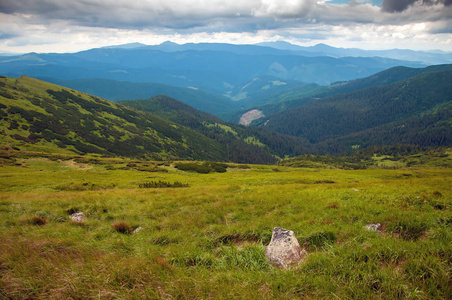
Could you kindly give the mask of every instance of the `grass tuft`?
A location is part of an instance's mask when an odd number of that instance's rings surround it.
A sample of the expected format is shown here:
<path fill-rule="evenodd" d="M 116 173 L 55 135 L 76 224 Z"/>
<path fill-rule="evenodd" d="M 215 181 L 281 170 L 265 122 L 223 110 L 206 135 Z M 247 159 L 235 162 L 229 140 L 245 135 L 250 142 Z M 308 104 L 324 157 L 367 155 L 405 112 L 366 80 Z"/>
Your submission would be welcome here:
<path fill-rule="evenodd" d="M 414 219 L 410 219 L 406 218 L 408 219 L 402 219 L 398 221 L 393 225 L 392 224 L 393 233 L 400 236 L 402 239 L 407 240 L 411 240 L 415 241 L 419 239 L 424 233 L 428 228 L 428 227 L 423 221 Z"/>
<path fill-rule="evenodd" d="M 443 196 L 441 192 L 437 191 L 434 191 L 432 194 L 433 196 L 438 197 L 442 197 Z"/>
<path fill-rule="evenodd" d="M 72 207 L 66 210 L 66 211 L 68 215 L 71 215 L 80 211 L 77 207 Z"/>
<path fill-rule="evenodd" d="M 30 217 L 25 219 L 24 222 L 25 223 L 31 225 L 42 226 L 48 223 L 47 219 L 39 216 L 32 216 Z"/>
<path fill-rule="evenodd" d="M 132 234 L 133 232 L 133 228 L 131 226 L 124 222 L 120 222 L 112 225 L 113 229 L 118 232 L 124 234 Z"/>
<path fill-rule="evenodd" d="M 270 242 L 272 234 L 271 231 L 265 232 L 256 232 L 248 231 L 246 232 L 235 232 L 228 234 L 222 235 L 214 239 L 214 245 L 224 245 L 237 244 L 241 244 L 245 242 L 258 243 L 266 245 Z"/>
<path fill-rule="evenodd" d="M 322 231 L 315 233 L 306 238 L 305 239 L 305 245 L 308 249 L 315 250 L 318 248 L 321 248 L 334 243 L 336 239 L 336 234 L 332 232 L 328 231 Z"/>
<path fill-rule="evenodd" d="M 336 209 L 341 207 L 337 204 L 333 203 L 330 203 L 326 205 L 326 208 L 329 208 Z"/>

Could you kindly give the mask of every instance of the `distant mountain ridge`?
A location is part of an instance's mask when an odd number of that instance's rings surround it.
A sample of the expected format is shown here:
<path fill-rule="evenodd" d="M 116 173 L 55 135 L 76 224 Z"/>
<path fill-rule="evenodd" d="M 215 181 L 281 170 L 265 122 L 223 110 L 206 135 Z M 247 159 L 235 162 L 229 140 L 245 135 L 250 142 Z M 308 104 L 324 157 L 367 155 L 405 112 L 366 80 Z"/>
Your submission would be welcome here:
<path fill-rule="evenodd" d="M 375 50 L 366 50 L 355 48 L 338 48 L 323 44 L 318 44 L 314 46 L 306 47 L 291 44 L 283 41 L 277 42 L 267 42 L 256 44 L 267 47 L 272 47 L 278 49 L 297 52 L 305 56 L 316 55 L 316 56 L 320 55 L 337 57 L 382 57 L 402 60 L 419 61 L 426 65 L 441 64 L 448 64 L 452 63 L 452 52 L 434 51 L 417 51 L 405 49 Z"/>
<path fill-rule="evenodd" d="M 255 45 L 209 44 L 187 44 L 163 43 L 155 46 L 147 46 L 140 44 L 127 44 L 88 50 L 75 53 L 59 54 L 45 54 L 31 53 L 15 56 L 0 57 L 0 74 L 12 77 L 18 77 L 22 75 L 39 78 L 54 78 L 60 80 L 76 80 L 97 78 L 136 83 L 154 83 L 186 88 L 194 88 L 212 94 L 225 96 L 235 100 L 250 100 L 259 96 L 248 91 L 244 99 L 241 90 L 250 82 L 259 78 L 270 78 L 275 82 L 327 85 L 333 82 L 350 80 L 365 77 L 394 66 L 422 67 L 421 62 L 378 57 L 334 57 L 321 52 L 285 50 Z M 270 93 L 279 91 L 281 86 L 264 84 L 266 90 L 254 91 L 257 93 L 265 91 Z"/>

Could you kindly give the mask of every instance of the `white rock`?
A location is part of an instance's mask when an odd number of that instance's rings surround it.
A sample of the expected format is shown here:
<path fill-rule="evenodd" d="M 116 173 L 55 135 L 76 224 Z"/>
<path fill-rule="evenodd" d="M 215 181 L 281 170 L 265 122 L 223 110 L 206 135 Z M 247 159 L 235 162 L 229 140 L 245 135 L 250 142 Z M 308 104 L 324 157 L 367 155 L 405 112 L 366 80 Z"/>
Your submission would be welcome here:
<path fill-rule="evenodd" d="M 370 224 L 365 226 L 365 228 L 369 231 L 378 231 L 380 229 L 381 225 L 380 223 L 375 223 L 377 224 Z"/>
<path fill-rule="evenodd" d="M 82 222 L 86 220 L 88 218 L 82 213 L 84 212 L 76 212 L 78 213 L 71 214 L 70 217 L 72 221 L 77 222 Z"/>
<path fill-rule="evenodd" d="M 286 269 L 291 265 L 301 263 L 307 254 L 305 250 L 301 248 L 297 240 L 293 231 L 288 230 L 277 227 L 273 231 L 272 238 L 270 243 L 267 247 L 265 253 L 268 262 L 273 265 L 281 268 Z"/>

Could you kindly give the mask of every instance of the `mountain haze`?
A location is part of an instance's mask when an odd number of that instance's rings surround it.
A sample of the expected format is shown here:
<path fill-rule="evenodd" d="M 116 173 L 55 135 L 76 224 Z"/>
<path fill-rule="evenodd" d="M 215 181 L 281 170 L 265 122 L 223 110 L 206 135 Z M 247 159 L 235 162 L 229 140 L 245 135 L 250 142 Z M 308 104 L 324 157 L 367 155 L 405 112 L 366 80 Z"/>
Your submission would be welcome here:
<path fill-rule="evenodd" d="M 319 52 L 304 56 L 303 53 L 267 47 L 251 45 L 209 44 L 190 44 L 180 45 L 172 43 L 164 43 L 156 46 L 128 45 L 94 49 L 75 53 L 59 54 L 44 54 L 32 53 L 16 56 L 0 57 L 0 74 L 17 78 L 22 75 L 43 78 L 56 78 L 60 80 L 88 79 L 95 78 L 141 83 L 155 83 L 188 88 L 194 88 L 218 95 L 225 95 L 233 99 L 242 99 L 238 91 L 257 78 L 272 77 L 272 81 L 279 81 L 289 84 L 293 82 L 308 84 L 328 85 L 333 82 L 349 80 L 365 77 L 391 67 L 402 65 L 412 67 L 424 66 L 421 62 L 378 57 L 332 57 Z M 265 85 L 267 93 L 279 89 L 280 85 Z M 245 98 L 253 96 L 249 91 Z"/>
<path fill-rule="evenodd" d="M 306 47 L 295 45 L 281 41 L 276 42 L 269 42 L 256 44 L 259 45 L 283 50 L 287 50 L 305 56 L 330 56 L 338 58 L 339 57 L 380 57 L 403 60 L 416 61 L 421 62 L 426 65 L 441 64 L 448 64 L 452 63 L 452 53 L 433 51 L 417 51 L 405 49 L 375 50 L 366 50 L 355 48 L 338 48 L 323 44 L 318 44 L 314 46 Z"/>
<path fill-rule="evenodd" d="M 43 80 L 94 95 L 112 101 L 140 99 L 144 99 L 163 94 L 173 98 L 179 99 L 188 105 L 215 115 L 221 115 L 225 112 L 232 111 L 239 109 L 239 104 L 227 98 L 220 95 L 209 94 L 203 91 L 191 88 L 184 88 L 154 83 L 145 83 L 127 82 L 105 79 L 85 79 L 63 80 L 52 78 L 40 78 Z"/>

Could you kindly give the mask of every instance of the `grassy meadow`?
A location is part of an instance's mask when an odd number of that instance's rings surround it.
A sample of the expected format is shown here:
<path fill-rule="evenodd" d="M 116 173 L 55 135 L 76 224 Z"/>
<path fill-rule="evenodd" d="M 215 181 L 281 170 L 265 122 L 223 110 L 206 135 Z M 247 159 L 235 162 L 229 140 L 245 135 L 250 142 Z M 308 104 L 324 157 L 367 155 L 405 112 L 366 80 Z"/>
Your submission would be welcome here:
<path fill-rule="evenodd" d="M 117 159 L 58 156 L 9 158 L 4 155 L 0 169 L 0 299 L 304 299 L 452 299 L 452 169 L 422 166 L 392 169 L 378 168 L 350 170 L 259 165 L 229 165 L 227 172 L 203 174 L 179 170 L 170 162 L 148 162 Z M 267 263 L 263 253 L 275 226 L 292 230 L 309 253 L 305 262 L 288 270 L 277 269 Z M 82 222 L 71 221 L 69 214 L 82 211 L 88 218 Z M 382 224 L 378 232 L 365 230 L 365 224 Z"/>

